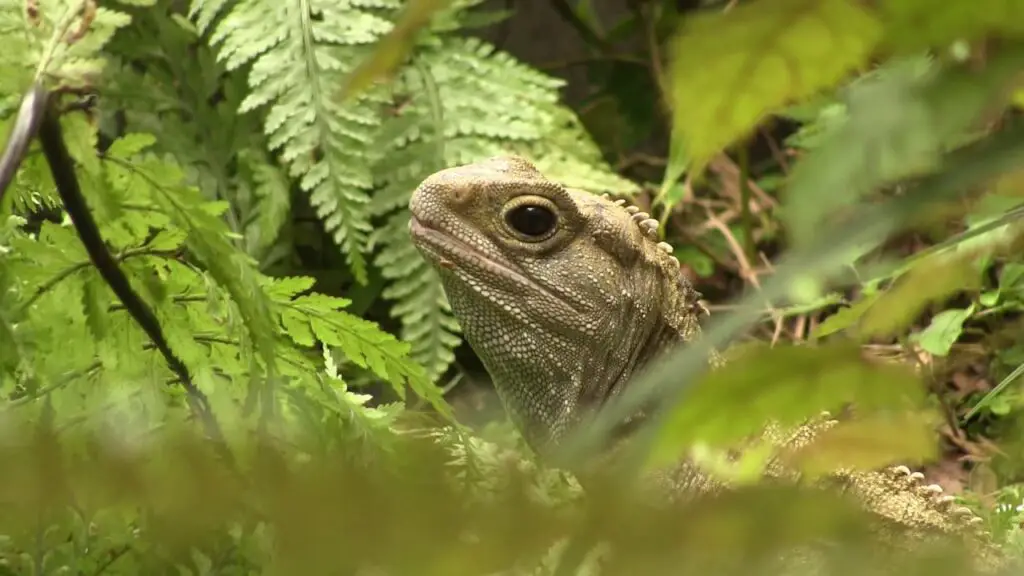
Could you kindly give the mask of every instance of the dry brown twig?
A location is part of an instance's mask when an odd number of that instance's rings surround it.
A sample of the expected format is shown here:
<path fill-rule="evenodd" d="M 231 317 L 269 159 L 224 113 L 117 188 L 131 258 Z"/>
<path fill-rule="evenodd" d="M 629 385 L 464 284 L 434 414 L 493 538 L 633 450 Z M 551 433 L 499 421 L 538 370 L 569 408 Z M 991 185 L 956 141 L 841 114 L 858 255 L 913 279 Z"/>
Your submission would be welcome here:
<path fill-rule="evenodd" d="M 786 157 L 786 155 L 772 136 L 764 126 L 760 126 L 759 130 L 767 143 L 773 158 L 779 165 L 784 174 L 788 174 L 790 170 L 789 162 Z"/>
<path fill-rule="evenodd" d="M 757 273 L 750 264 L 740 244 L 726 224 L 724 223 L 709 210 L 707 214 L 707 222 L 722 234 L 726 241 L 738 264 L 740 277 L 751 284 L 760 292 L 761 288 Z M 784 320 L 771 303 L 766 301 L 766 305 L 775 323 L 775 327 L 772 340 L 772 346 L 776 344 L 781 334 Z"/>
<path fill-rule="evenodd" d="M 741 197 L 740 190 L 740 182 L 741 170 L 731 158 L 724 154 L 718 154 L 709 164 L 709 169 L 716 173 L 722 182 L 722 191 L 738 203 Z M 765 207 L 777 207 L 777 201 L 769 195 L 752 180 L 748 178 L 748 188 Z M 757 204 L 752 196 L 751 201 L 751 212 Z"/>
<path fill-rule="evenodd" d="M 759 290 L 761 289 L 760 283 L 757 275 L 746 256 L 742 247 L 726 224 L 723 222 L 710 211 L 707 211 L 707 221 L 711 228 L 718 230 L 722 235 L 726 241 L 739 267 L 739 276 Z"/>

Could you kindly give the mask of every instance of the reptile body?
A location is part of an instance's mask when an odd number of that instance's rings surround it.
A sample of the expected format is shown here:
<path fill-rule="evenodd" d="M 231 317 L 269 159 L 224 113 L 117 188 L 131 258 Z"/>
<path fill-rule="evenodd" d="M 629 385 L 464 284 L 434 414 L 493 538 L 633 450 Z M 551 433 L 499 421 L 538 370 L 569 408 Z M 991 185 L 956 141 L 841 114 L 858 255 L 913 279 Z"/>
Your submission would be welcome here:
<path fill-rule="evenodd" d="M 646 364 L 668 350 L 700 337 L 699 318 L 705 313 L 699 295 L 681 273 L 669 245 L 657 240 L 658 222 L 636 208 L 619 201 L 562 186 L 543 177 L 529 161 L 516 157 L 498 157 L 474 164 L 443 170 L 427 178 L 412 195 L 410 232 L 416 246 L 439 273 L 446 295 L 470 345 L 482 359 L 509 414 L 530 445 L 542 454 L 624 387 Z M 980 526 L 981 520 L 904 465 L 877 471 L 837 470 L 823 482 L 852 494 L 867 510 L 879 516 L 882 525 L 896 528 L 900 541 L 954 533 L 970 540 L 980 568 L 1001 565 L 1000 554 Z M 660 477 L 677 499 L 715 492 L 726 486 L 687 459 Z M 780 448 L 798 448 L 835 423 L 826 417 L 788 432 L 768 424 L 763 437 Z M 775 462 L 767 469 L 768 476 L 798 480 L 798 475 Z"/>

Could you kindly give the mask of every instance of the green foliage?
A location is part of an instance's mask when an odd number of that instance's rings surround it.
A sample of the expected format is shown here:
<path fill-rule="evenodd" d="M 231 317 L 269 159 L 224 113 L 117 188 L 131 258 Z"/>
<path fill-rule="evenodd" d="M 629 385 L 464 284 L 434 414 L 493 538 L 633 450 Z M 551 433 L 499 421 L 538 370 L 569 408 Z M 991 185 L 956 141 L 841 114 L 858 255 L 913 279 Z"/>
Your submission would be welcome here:
<path fill-rule="evenodd" d="M 267 144 L 289 166 L 289 175 L 299 181 L 327 228 L 342 249 L 358 282 L 365 283 L 367 273 L 363 250 L 370 227 L 366 206 L 373 180 L 370 168 L 373 150 L 369 148 L 380 120 L 378 109 L 386 103 L 381 94 L 367 94 L 357 100 L 340 104 L 333 89 L 368 51 L 368 45 L 390 29 L 390 21 L 356 4 L 311 4 L 307 15 L 289 9 L 287 4 L 259 1 L 196 3 L 190 13 L 198 20 L 200 32 L 205 32 L 223 10 L 227 14 L 210 29 L 210 41 L 228 72 L 250 63 L 249 82 L 250 92 L 240 105 L 240 113 L 269 105 L 264 122 Z M 394 3 L 381 3 L 374 8 L 396 8 Z"/>
<path fill-rule="evenodd" d="M 341 311 L 349 301 L 315 294 L 299 295 L 310 288 L 314 280 L 304 277 L 273 281 L 257 273 L 248 259 L 229 242 L 225 223 L 214 215 L 223 212 L 222 204 L 202 201 L 197 192 L 181 185 L 182 174 L 175 166 L 143 152 L 153 137 L 132 134 L 114 143 L 100 159 L 97 173 L 81 172 L 108 186 L 92 189 L 96 202 L 120 214 L 102 222 L 101 229 L 138 290 L 154 305 L 174 352 L 208 385 L 232 390 L 236 401 L 257 392 L 246 383 L 277 374 L 307 382 L 316 365 L 300 351 L 322 344 L 338 348 L 347 358 L 392 384 L 401 396 L 407 383 L 443 410 L 445 405 L 420 368 L 405 357 L 408 347 L 366 321 Z M 113 380 L 160 376 L 166 369 L 154 351 L 144 353 L 144 336 L 123 311 L 110 315 L 117 307 L 85 255 L 70 228 L 44 222 L 38 238 L 16 232 L 10 240 L 11 252 L 4 261 L 7 273 L 22 280 L 19 290 L 8 292 L 6 304 L 32 331 L 15 337 L 34 353 L 23 359 L 25 374 L 17 376 L 13 389 L 37 398 L 39 388 L 63 380 L 60 374 L 90 366 L 91 377 Z M 76 336 L 84 341 L 69 355 L 64 339 Z M 56 302 L 82 302 L 82 306 L 62 309 Z M 286 333 L 292 344 L 280 340 Z M 123 200 L 131 192 L 130 206 Z"/>
<path fill-rule="evenodd" d="M 632 18 L 604 30 L 586 1 L 564 13 L 596 44 L 603 90 L 576 115 L 558 100 L 564 84 L 465 32 L 495 17 L 475 10 L 477 2 L 196 0 L 185 15 L 174 2 L 133 0 L 101 7 L 90 1 L 0 2 L 0 134 L 9 134 L 20 99 L 34 80 L 53 90 L 77 177 L 109 251 L 147 305 L 225 434 L 223 446 L 196 436 L 194 396 L 95 268 L 62 205 L 39 147 L 33 144 L 0 203 L 0 398 L 0 573 L 178 574 L 403 573 L 743 573 L 773 570 L 797 548 L 866 573 L 966 574 L 958 545 L 878 555 L 861 510 L 839 494 L 765 485 L 760 472 L 775 457 L 810 475 L 933 458 L 935 420 L 923 394 L 931 372 L 864 358 L 860 344 L 879 342 L 953 364 L 967 345 L 988 345 L 991 388 L 971 391 L 947 413 L 968 432 L 1020 416 L 1024 342 L 1004 324 L 1024 310 L 1020 236 L 1019 117 L 1005 114 L 1022 67 L 1020 1 L 939 10 L 918 0 L 863 6 L 838 0 L 762 0 L 679 21 L 671 3 L 634 3 Z M 789 241 L 794 255 L 687 355 L 761 318 L 764 301 L 776 306 L 774 330 L 790 319 L 831 312 L 813 333 L 825 343 L 758 348 L 693 385 L 648 432 L 647 463 L 671 463 L 683 454 L 742 487 L 716 498 L 655 505 L 598 474 L 584 494 L 572 474 L 538 465 L 510 439 L 489 443 L 458 424 L 435 382 L 451 366 L 459 332 L 436 277 L 409 242 L 407 202 L 411 191 L 433 170 L 511 151 L 533 158 L 547 175 L 575 187 L 627 194 L 653 191 L 662 231 L 714 286 L 732 252 L 750 260 L 733 270 L 748 280 L 756 248 Z M 800 123 L 777 163 L 765 170 L 739 145 L 733 185 L 709 192 L 686 172 L 707 165 L 725 182 L 721 151 L 764 129 L 772 114 Z M 744 442 L 770 419 L 786 427 L 852 400 L 861 418 L 841 423 L 801 450 L 787 453 Z M 1007 551 L 1020 550 L 1020 490 L 1009 484 L 988 500 L 968 497 Z M 598 437 L 661 383 L 688 379 L 675 356 L 618 398 L 585 433 Z M 665 160 L 623 152 L 660 128 L 658 98 L 674 107 Z M 650 62 L 642 67 L 607 47 L 632 33 L 642 34 Z M 927 235 L 930 247 L 909 258 L 889 246 L 896 231 Z M 712 214 L 725 200 L 738 207 L 735 221 Z M 396 317 L 398 339 L 369 319 Z M 406 407 L 426 404 L 445 427 Z M 660 43 L 669 49 L 669 78 L 662 77 Z M 622 167 L 643 186 L 610 171 L 606 158 Z M 976 44 L 998 38 L 998 50 L 982 54 Z M 1006 478 L 1010 457 L 992 464 Z M 696 206 L 712 218 L 688 221 Z"/>
<path fill-rule="evenodd" d="M 886 43 L 895 49 L 908 52 L 929 48 L 944 48 L 958 41 L 975 41 L 985 38 L 1020 38 L 1024 33 L 1024 27 L 1021 23 L 1024 16 L 1024 4 L 1018 0 L 992 0 L 974 5 L 958 4 L 946 10 L 936 10 L 935 5 L 924 0 L 901 0 L 878 5 L 886 26 Z"/>
<path fill-rule="evenodd" d="M 543 498 L 543 480 L 528 472 L 498 465 L 487 471 L 490 478 L 503 477 L 505 489 L 485 498 L 467 499 L 461 482 L 446 473 L 446 456 L 432 442 L 408 438 L 394 445 L 389 467 L 355 466 L 344 445 L 322 452 L 322 457 L 305 460 L 258 438 L 239 450 L 240 469 L 229 468 L 202 443 L 180 429 L 170 429 L 148 442 L 144 450 L 88 433 L 55 437 L 37 427 L 12 425 L 19 433 L 0 446 L 4 461 L 25 464 L 0 479 L 0 532 L 5 534 L 3 561 L 10 573 L 88 570 L 111 574 L 349 573 L 367 569 L 403 574 L 552 574 L 560 558 L 566 558 L 566 535 L 585 534 L 606 544 L 601 573 L 663 572 L 737 574 L 779 566 L 778 551 L 831 538 L 848 544 L 839 551 L 815 546 L 819 561 L 842 562 L 859 553 L 863 570 L 879 569 L 893 562 L 891 573 L 926 574 L 917 554 L 895 555 L 869 547 L 864 514 L 842 497 L 822 491 L 768 486 L 753 486 L 716 499 L 654 507 L 640 499 L 624 499 L 619 506 L 590 510 L 608 520 L 596 524 L 590 514 L 552 506 Z M 952 545 L 939 555 L 948 564 L 941 575 L 963 567 L 963 549 Z M 584 573 L 595 575 L 594 558 L 589 558 Z"/>
<path fill-rule="evenodd" d="M 708 345 L 720 344 L 763 317 L 759 312 L 766 300 L 773 308 L 774 339 L 792 316 L 804 321 L 826 316 L 812 331 L 815 338 L 848 339 L 887 347 L 934 370 L 930 384 L 939 391 L 949 372 L 975 360 L 964 352 L 983 346 L 994 388 L 953 398 L 962 425 L 979 414 L 977 400 L 1014 420 L 1022 359 L 1010 352 L 1019 348 L 1019 339 L 1002 326 L 1020 310 L 1012 299 L 1000 300 L 999 278 L 1018 261 L 1020 205 L 1020 122 L 1011 105 L 1023 67 L 1018 13 L 1022 5 L 1014 1 L 944 10 L 912 0 L 901 0 L 870 8 L 831 2 L 747 2 L 673 22 L 666 97 L 673 108 L 672 137 L 660 196 L 666 211 L 658 218 L 671 230 L 671 211 L 681 205 L 707 206 L 727 196 L 737 211 L 748 212 L 752 203 L 769 210 L 772 202 L 750 195 L 753 182 L 781 191 L 778 210 L 791 252 L 774 264 L 771 281 L 750 282 L 758 291 L 740 301 L 737 314 L 712 325 Z M 591 433 L 654 398 L 669 398 L 669 383 L 693 378 L 707 350 L 703 344 L 666 362 L 633 388 L 636 398 L 626 395 Z M 771 219 L 744 213 L 741 221 L 705 228 L 735 236 L 724 261 L 736 259 L 741 279 L 750 279 L 754 251 L 750 238 L 761 232 L 760 247 L 775 246 Z M 767 133 L 772 115 L 801 123 L 784 141 L 795 164 L 777 152 L 768 170 L 746 164 L 747 137 L 759 129 L 759 145 L 774 138 Z M 717 165 L 710 168 L 722 182 L 710 194 L 690 178 L 681 186 L 674 184 L 688 169 L 701 168 L 733 146 L 741 178 L 752 177 L 737 191 Z M 707 260 L 722 265 L 722 252 L 709 235 L 696 236 L 701 257 L 686 260 L 707 276 Z M 909 257 L 892 247 L 897 234 L 913 235 L 931 246 Z M 696 227 L 693 223 L 677 239 L 690 245 Z M 668 425 L 662 434 L 671 438 L 679 429 Z M 985 50 L 997 38 L 1000 49 Z M 849 300 L 841 290 L 853 286 Z M 786 43 L 803 37 L 801 46 Z"/>
<path fill-rule="evenodd" d="M 1024 62 L 1024 54 L 1019 46 L 1011 46 L 993 59 L 982 73 L 971 74 L 954 65 L 937 66 L 935 62 L 924 58 L 896 59 L 853 82 L 845 92 L 844 117 L 833 122 L 804 162 L 794 169 L 786 194 L 789 209 L 785 214 L 796 245 L 803 245 L 813 237 L 816 229 L 845 212 L 854 201 L 872 191 L 897 181 L 929 173 L 941 165 L 944 153 L 981 135 L 974 133 L 985 112 L 1006 105 L 1005 89 Z M 851 261 L 877 245 L 865 245 L 860 253 L 851 254 Z M 822 194 L 821 190 L 835 190 L 830 194 Z"/>
<path fill-rule="evenodd" d="M 698 171 L 718 151 L 747 134 L 768 115 L 792 101 L 806 98 L 836 83 L 848 73 L 865 64 L 879 36 L 879 26 L 874 17 L 855 3 L 844 0 L 777 0 L 769 2 L 745 3 L 728 12 L 685 20 L 672 49 L 672 107 L 678 135 Z"/>
<path fill-rule="evenodd" d="M 674 461 L 698 444 L 714 448 L 725 448 L 754 435 L 770 420 L 784 427 L 791 427 L 815 417 L 823 411 L 837 411 L 847 402 L 855 402 L 860 413 L 867 415 L 877 411 L 922 409 L 923 390 L 911 371 L 901 366 L 867 363 L 856 348 L 844 344 L 812 348 L 805 347 L 755 348 L 736 355 L 725 367 L 715 370 L 693 386 L 668 413 L 659 433 L 658 442 L 651 450 L 652 465 L 663 465 Z M 909 452 L 887 455 L 905 459 L 919 459 L 927 454 Z M 917 435 L 927 423 L 923 421 L 907 430 L 908 435 Z M 886 429 L 875 426 L 881 433 Z"/>
<path fill-rule="evenodd" d="M 944 356 L 948 355 L 953 344 L 959 339 L 964 323 L 974 311 L 972 306 L 965 309 L 949 309 L 936 314 L 925 329 L 912 335 L 911 341 L 919 343 L 923 350 L 936 356 Z"/>

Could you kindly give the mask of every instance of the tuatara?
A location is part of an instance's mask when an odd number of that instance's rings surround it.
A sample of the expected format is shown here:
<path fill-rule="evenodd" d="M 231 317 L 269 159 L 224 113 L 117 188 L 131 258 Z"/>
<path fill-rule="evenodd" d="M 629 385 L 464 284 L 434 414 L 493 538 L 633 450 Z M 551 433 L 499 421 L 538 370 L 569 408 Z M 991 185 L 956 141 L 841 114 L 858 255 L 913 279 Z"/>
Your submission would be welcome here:
<path fill-rule="evenodd" d="M 416 246 L 438 271 L 451 306 L 470 344 L 484 363 L 509 414 L 530 445 L 540 452 L 561 439 L 591 411 L 600 410 L 607 399 L 621 392 L 640 369 L 667 350 L 700 337 L 701 296 L 683 276 L 669 244 L 657 241 L 658 222 L 625 202 L 568 188 L 545 178 L 531 163 L 519 157 L 498 157 L 477 163 L 443 170 L 428 177 L 412 195 L 410 232 Z M 886 526 L 895 526 L 913 538 L 921 534 L 956 534 L 972 540 L 980 567 L 999 565 L 1001 556 L 970 510 L 959 506 L 936 485 L 923 484 L 923 476 L 902 465 L 871 472 L 836 470 L 825 483 L 851 493 Z M 724 484 L 688 460 L 664 475 L 676 496 L 719 491 Z M 835 422 L 826 416 L 787 433 L 766 422 L 765 437 L 778 446 L 802 445 Z M 774 464 L 767 472 L 771 477 L 797 479 L 793 472 Z"/>

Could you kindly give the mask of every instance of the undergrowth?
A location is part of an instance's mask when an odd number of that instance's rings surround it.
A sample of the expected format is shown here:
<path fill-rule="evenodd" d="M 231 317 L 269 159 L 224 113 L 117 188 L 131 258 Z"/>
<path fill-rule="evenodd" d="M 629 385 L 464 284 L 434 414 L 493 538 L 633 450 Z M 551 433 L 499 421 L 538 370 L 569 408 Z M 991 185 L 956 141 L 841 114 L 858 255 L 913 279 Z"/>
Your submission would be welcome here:
<path fill-rule="evenodd" d="M 860 572 L 959 573 L 967 554 L 955 545 L 878 555 L 864 512 L 840 494 L 760 483 L 765 454 L 734 462 L 721 452 L 773 419 L 789 424 L 853 401 L 876 427 L 851 428 L 790 459 L 807 476 L 836 468 L 934 461 L 952 445 L 973 474 L 961 499 L 981 514 L 989 537 L 1011 555 L 1023 551 L 1019 468 L 1024 264 L 1021 260 L 1023 4 L 1009 1 L 968 8 L 901 0 L 870 9 L 846 0 L 761 0 L 680 13 L 673 2 L 638 2 L 611 33 L 583 6 L 560 5 L 598 55 L 591 79 L 604 86 L 578 114 L 560 100 L 562 81 L 524 64 L 472 33 L 497 18 L 472 2 L 199 0 L 186 7 L 166 0 L 0 0 L 0 128 L 8 151 L 0 162 L 0 541 L 0 572 L 12 574 L 373 574 L 596 573 L 749 573 L 818 538 L 845 544 L 821 556 Z M 654 398 L 665 408 L 640 463 L 667 463 L 689 453 L 740 487 L 717 497 L 660 505 L 600 474 L 575 476 L 537 462 L 508 431 L 485 438 L 458 420 L 442 389 L 462 340 L 438 280 L 407 237 L 409 194 L 437 169 L 509 152 L 529 157 L 550 178 L 584 190 L 630 197 L 661 222 L 660 232 L 712 300 L 736 296 L 736 307 L 709 326 L 708 345 L 732 342 L 741 334 L 778 345 L 696 383 L 680 403 L 672 395 L 706 350 L 694 345 L 646 376 L 581 436 L 580 448 L 597 448 L 625 412 Z M 646 39 L 642 66 L 624 69 L 608 47 L 632 32 Z M 906 420 L 870 420 L 907 398 L 896 390 L 913 389 L 917 413 Z M 633 150 L 652 132 L 664 136 L 665 157 L 653 160 Z M 628 100 L 622 90 L 640 86 L 647 100 Z"/>

